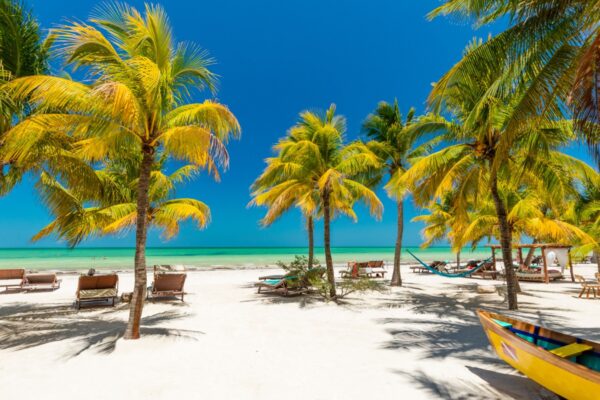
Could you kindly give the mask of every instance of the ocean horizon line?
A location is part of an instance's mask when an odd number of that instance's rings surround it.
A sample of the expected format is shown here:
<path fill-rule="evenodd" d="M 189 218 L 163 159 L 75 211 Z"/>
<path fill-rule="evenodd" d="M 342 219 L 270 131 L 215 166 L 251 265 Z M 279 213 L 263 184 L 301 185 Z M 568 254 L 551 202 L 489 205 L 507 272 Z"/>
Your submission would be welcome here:
<path fill-rule="evenodd" d="M 307 248 L 307 245 L 293 245 L 289 246 L 147 246 L 146 249 L 274 249 Z M 134 250 L 136 246 L 88 246 L 66 247 L 59 246 L 29 247 L 18 246 L 14 247 L 4 246 L 0 246 L 0 250 L 78 250 L 91 249 L 95 250 L 100 249 L 130 249 Z M 345 248 L 351 249 L 356 248 L 387 249 L 396 247 L 394 245 L 384 246 L 344 245 L 346 246 L 332 246 L 332 248 L 344 249 Z M 423 250 L 440 248 L 441 249 L 450 249 L 451 245 L 445 246 L 438 245 L 436 246 L 429 246 L 424 248 L 419 245 L 403 245 L 402 248 L 418 248 Z M 323 249 L 323 246 L 314 246 L 315 249 Z M 472 250 L 472 247 L 467 246 L 462 248 Z M 477 246 L 477 248 L 489 246 L 488 245 Z"/>

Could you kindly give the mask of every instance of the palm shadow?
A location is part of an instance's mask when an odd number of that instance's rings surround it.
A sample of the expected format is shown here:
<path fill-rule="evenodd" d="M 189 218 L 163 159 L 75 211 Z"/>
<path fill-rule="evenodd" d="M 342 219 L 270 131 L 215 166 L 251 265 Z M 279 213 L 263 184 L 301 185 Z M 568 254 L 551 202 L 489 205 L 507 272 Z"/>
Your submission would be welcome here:
<path fill-rule="evenodd" d="M 15 305 L 3 306 L 0 310 L 0 350 L 18 351 L 67 340 L 73 341 L 73 345 L 63 357 L 68 359 L 78 356 L 87 351 L 108 354 L 114 352 L 118 340 L 123 336 L 127 323 L 126 319 L 116 317 L 115 313 L 125 310 L 127 306 L 83 312 L 78 312 L 69 306 L 61 305 L 37 305 L 20 303 Z M 195 330 L 186 330 L 162 327 L 163 323 L 183 318 L 186 314 L 175 311 L 166 311 L 143 317 L 141 323 L 140 332 L 142 336 L 174 337 L 195 340 L 203 332 Z"/>
<path fill-rule="evenodd" d="M 557 399 L 554 395 L 548 393 L 544 394 L 545 389 L 521 375 L 515 375 L 498 372 L 503 370 L 512 371 L 493 353 L 475 311 L 480 308 L 508 315 L 577 336 L 595 340 L 600 337 L 600 333 L 591 328 L 574 328 L 567 325 L 564 315 L 572 310 L 566 308 L 540 309 L 539 305 L 532 302 L 532 297 L 525 293 L 520 296 L 519 311 L 507 312 L 505 300 L 498 295 L 482 294 L 473 295 L 473 284 L 457 285 L 458 291 L 444 294 L 432 294 L 414 291 L 398 293 L 396 298 L 381 305 L 383 307 L 401 307 L 409 309 L 415 317 L 403 318 L 384 318 L 377 320 L 384 328 L 390 338 L 381 344 L 381 348 L 392 351 L 406 351 L 418 349 L 423 360 L 443 360 L 450 357 L 461 360 L 472 373 L 488 383 L 488 385 L 475 385 L 471 382 L 449 382 L 441 377 L 421 371 L 395 371 L 399 374 L 409 376 L 426 390 L 439 397 L 456 399 L 487 398 L 499 398 L 497 393 L 502 393 L 511 398 L 530 398 L 536 396 L 541 399 Z M 514 385 L 526 385 L 526 395 L 514 393 Z M 481 393 L 486 390 L 491 390 L 487 397 Z M 480 368 L 482 364 L 494 371 Z"/>

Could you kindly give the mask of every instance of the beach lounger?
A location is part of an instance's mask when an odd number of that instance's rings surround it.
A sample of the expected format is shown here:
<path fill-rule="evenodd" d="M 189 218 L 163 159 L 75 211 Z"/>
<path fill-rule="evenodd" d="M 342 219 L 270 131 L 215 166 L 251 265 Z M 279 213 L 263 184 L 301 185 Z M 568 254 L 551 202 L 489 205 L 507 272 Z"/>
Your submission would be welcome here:
<path fill-rule="evenodd" d="M 94 276 L 82 275 L 79 277 L 78 286 L 76 294 L 77 299 L 76 304 L 79 310 L 81 307 L 82 303 L 93 303 L 104 300 L 112 306 L 114 306 L 118 293 L 118 274 L 108 274 L 106 275 L 92 275 Z"/>
<path fill-rule="evenodd" d="M 55 290 L 60 288 L 61 280 L 57 278 L 56 273 L 34 273 L 30 274 L 25 274 L 23 281 L 22 289 L 27 290 Z"/>
<path fill-rule="evenodd" d="M 276 276 L 276 275 L 260 277 L 258 282 L 254 284 L 258 288 L 257 293 L 273 293 L 285 296 L 300 294 L 307 292 L 311 286 L 311 282 L 314 278 L 321 277 L 325 274 L 326 269 L 322 267 L 315 267 L 305 272 L 303 277 L 299 278 L 295 273 L 290 273 L 283 275 Z"/>
<path fill-rule="evenodd" d="M 148 288 L 147 298 L 181 297 L 181 301 L 183 302 L 185 293 L 184 288 L 187 273 L 160 272 L 155 266 L 153 285 Z"/>
<path fill-rule="evenodd" d="M 274 275 L 261 276 L 257 279 L 260 281 L 269 280 L 278 280 L 282 279 L 287 275 L 283 274 L 276 274 Z"/>
<path fill-rule="evenodd" d="M 296 274 L 289 273 L 278 277 L 277 275 L 262 277 L 260 278 L 265 278 L 254 284 L 257 288 L 257 293 L 276 293 L 285 296 L 302 293 L 303 289 Z"/>
<path fill-rule="evenodd" d="M 384 278 L 385 275 L 387 271 L 385 270 L 384 266 L 384 262 L 383 260 L 379 260 L 377 261 L 369 261 L 367 264 L 367 271 L 368 277 L 374 278 L 378 278 L 379 277 Z"/>
<path fill-rule="evenodd" d="M 340 271 L 340 278 L 350 278 L 354 279 L 363 278 L 383 278 L 386 272 L 387 272 L 384 268 L 384 261 L 355 262 L 353 261 L 348 263 L 347 269 Z"/>
<path fill-rule="evenodd" d="M 366 267 L 366 264 L 353 261 L 347 263 L 347 269 L 345 270 L 340 271 L 340 277 L 343 278 L 354 278 L 356 279 L 360 277 L 360 269 Z"/>
<path fill-rule="evenodd" d="M 484 279 L 488 278 L 488 277 L 494 280 L 498 278 L 500 272 L 496 270 L 493 262 L 485 262 L 480 269 L 473 273 L 467 276 L 470 277 L 474 277 L 478 276 Z M 456 269 L 456 273 L 462 273 L 467 272 L 477 267 L 482 261 L 471 261 L 467 264 L 466 268 Z"/>
<path fill-rule="evenodd" d="M 447 263 L 442 261 L 433 261 L 433 262 L 429 264 L 429 268 L 436 269 L 440 271 L 445 271 L 446 269 Z M 421 265 L 414 265 L 409 268 L 411 269 L 413 273 L 431 273 L 431 271 L 427 268 Z"/>
<path fill-rule="evenodd" d="M 0 269 L 0 288 L 4 288 L 6 290 L 15 289 L 19 289 L 22 287 L 25 275 L 25 269 Z"/>

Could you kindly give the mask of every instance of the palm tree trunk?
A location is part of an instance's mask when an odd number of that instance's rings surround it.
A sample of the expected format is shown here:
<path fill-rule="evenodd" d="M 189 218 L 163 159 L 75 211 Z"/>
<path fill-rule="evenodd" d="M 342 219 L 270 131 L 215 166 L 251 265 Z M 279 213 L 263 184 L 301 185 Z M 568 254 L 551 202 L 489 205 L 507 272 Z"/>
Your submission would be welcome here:
<path fill-rule="evenodd" d="M 500 228 L 500 238 L 502 253 L 506 276 L 507 288 L 508 306 L 509 310 L 518 310 L 516 277 L 512 263 L 512 233 L 507 218 L 507 212 L 504 203 L 499 194 L 497 183 L 497 173 L 493 170 L 490 177 L 491 194 L 493 199 Z"/>
<path fill-rule="evenodd" d="M 131 299 L 129 319 L 124 337 L 126 339 L 138 339 L 140 336 L 140 323 L 146 292 L 147 277 L 145 255 L 146 244 L 149 201 L 149 190 L 150 178 L 154 155 L 154 149 L 148 145 L 143 145 L 143 158 L 141 164 L 137 192 L 136 245 L 134 271 L 134 291 Z"/>
<path fill-rule="evenodd" d="M 335 300 L 337 296 L 336 294 L 335 279 L 333 266 L 333 262 L 331 253 L 330 240 L 330 195 L 326 188 L 322 196 L 324 216 L 324 247 L 326 264 L 327 272 L 327 277 L 329 285 L 329 295 L 331 299 Z"/>
<path fill-rule="evenodd" d="M 459 249 L 456 254 L 456 269 L 460 269 L 461 254 L 461 250 Z"/>
<path fill-rule="evenodd" d="M 535 250 L 535 247 L 533 247 L 529 249 L 526 257 L 523 263 L 525 267 L 529 267 L 531 264 Z M 534 239 L 532 243 L 532 244 L 536 244 L 537 243 L 537 239 Z"/>
<path fill-rule="evenodd" d="M 596 250 L 593 253 L 594 257 L 596 261 L 598 272 L 599 274 L 600 272 L 600 251 Z"/>
<path fill-rule="evenodd" d="M 403 235 L 403 200 L 399 200 L 397 203 L 397 236 L 396 240 L 394 258 L 394 262 L 391 282 L 390 285 L 393 286 L 402 286 L 402 282 L 400 266 Z"/>
<path fill-rule="evenodd" d="M 308 241 L 308 267 L 310 270 L 313 266 L 314 258 L 314 221 L 312 216 L 308 216 L 307 219 Z"/>

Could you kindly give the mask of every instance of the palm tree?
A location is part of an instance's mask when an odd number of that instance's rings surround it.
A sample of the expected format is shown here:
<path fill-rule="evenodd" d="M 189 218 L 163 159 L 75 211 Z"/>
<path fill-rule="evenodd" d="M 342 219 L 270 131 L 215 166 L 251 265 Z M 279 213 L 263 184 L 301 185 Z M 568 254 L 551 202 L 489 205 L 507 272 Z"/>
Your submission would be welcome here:
<path fill-rule="evenodd" d="M 26 9 L 22 2 L 11 0 L 0 0 L 0 60 L 4 71 L 9 72 L 12 77 L 17 77 L 28 76 L 43 73 L 47 70 L 47 62 L 48 50 L 46 46 L 42 43 L 39 26 L 37 22 L 30 11 Z"/>
<path fill-rule="evenodd" d="M 119 160 L 110 163 L 106 169 L 94 171 L 100 184 L 92 192 L 88 186 L 74 187 L 66 187 L 48 173 L 42 172 L 39 180 L 36 185 L 43 200 L 56 218 L 32 238 L 33 242 L 55 233 L 58 238 L 66 241 L 71 246 L 75 246 L 85 239 L 91 237 L 123 232 L 135 227 L 137 212 L 136 204 L 137 188 L 136 182 L 139 176 L 139 154 L 132 154 L 129 159 Z M 193 165 L 184 165 L 168 175 L 163 172 L 165 159 L 159 159 L 152 170 L 149 187 L 148 225 L 163 229 L 163 237 L 168 240 L 174 237 L 179 232 L 179 223 L 190 218 L 195 221 L 199 229 L 206 227 L 210 220 L 210 208 L 204 203 L 192 198 L 172 198 L 176 185 L 192 178 L 197 174 L 198 168 Z"/>
<path fill-rule="evenodd" d="M 314 219 L 317 211 L 318 197 L 314 184 L 311 180 L 310 172 L 301 164 L 292 159 L 286 159 L 282 157 L 281 150 L 289 138 L 285 137 L 274 148 L 277 155 L 266 160 L 267 165 L 264 171 L 255 181 L 251 187 L 253 197 L 249 205 L 265 206 L 269 209 L 260 223 L 264 226 L 269 226 L 293 206 L 299 208 L 306 222 L 306 227 L 308 234 L 308 268 L 312 268 L 314 261 Z"/>
<path fill-rule="evenodd" d="M 425 240 L 420 247 L 426 248 L 432 245 L 433 243 L 447 239 L 450 243 L 452 248 L 456 253 L 456 260 L 457 268 L 460 268 L 460 262 L 461 250 L 465 244 L 463 233 L 469 217 L 469 210 L 457 210 L 454 208 L 452 193 L 449 193 L 441 199 L 428 204 L 426 208 L 430 213 L 424 214 L 414 217 L 412 221 L 417 222 L 421 222 L 425 224 L 422 234 Z"/>
<path fill-rule="evenodd" d="M 366 145 L 385 162 L 383 169 L 391 178 L 397 175 L 402 175 L 410 165 L 410 160 L 421 155 L 430 147 L 426 145 L 417 146 L 417 140 L 421 137 L 408 129 L 412 123 L 415 113 L 414 107 L 409 110 L 404 121 L 396 99 L 393 105 L 383 101 L 379 103 L 374 113 L 369 115 L 363 124 L 363 130 L 372 141 Z M 404 201 L 402 197 L 396 197 L 397 219 L 397 232 L 395 246 L 393 272 L 390 286 L 402 286 L 400 267 L 404 219 Z"/>
<path fill-rule="evenodd" d="M 287 165 L 291 168 L 283 168 L 279 171 L 284 175 L 279 181 L 284 182 L 289 181 L 293 186 L 301 174 L 304 187 L 313 189 L 306 192 L 307 201 L 318 201 L 319 214 L 323 215 L 324 229 L 324 247 L 330 298 L 336 299 L 335 281 L 331 251 L 331 221 L 339 214 L 344 214 L 355 220 L 358 219 L 352 207 L 358 201 L 364 202 L 369 208 L 370 214 L 380 217 L 382 210 L 382 205 L 375 193 L 362 183 L 381 167 L 380 160 L 364 143 L 356 142 L 344 146 L 344 137 L 346 129 L 345 117 L 335 115 L 336 106 L 332 104 L 325 113 L 306 111 L 302 112 L 298 123 L 289 130 L 287 139 L 280 141 L 276 148 L 280 151 L 280 158 L 285 163 L 294 162 L 296 166 Z"/>
<path fill-rule="evenodd" d="M 449 191 L 456 191 L 455 207 L 463 210 L 470 200 L 483 199 L 489 190 L 499 225 L 499 234 L 505 266 L 512 266 L 512 234 L 508 218 L 506 193 L 502 193 L 499 183 L 503 177 L 535 170 L 546 159 L 550 157 L 550 151 L 572 139 L 572 127 L 568 122 L 548 119 L 546 115 L 524 117 L 521 112 L 520 104 L 526 94 L 517 86 L 495 98 L 488 96 L 496 81 L 486 68 L 471 71 L 461 79 L 457 78 L 443 89 L 435 85 L 431 97 L 432 103 L 442 107 L 457 118 L 451 122 L 440 116 L 431 115 L 424 118 L 413 128 L 424 132 L 441 131 L 450 142 L 450 146 L 419 160 L 400 178 L 390 181 L 389 188 L 402 194 L 409 187 L 418 203 L 425 204 Z M 517 283 L 512 268 L 506 267 L 509 309 L 517 309 Z M 478 49 L 481 44 L 476 42 L 468 47 L 465 57 Z M 547 181 L 548 188 L 558 182 Z M 516 163 L 517 154 L 521 161 Z"/>
<path fill-rule="evenodd" d="M 48 67 L 47 62 L 48 56 L 47 45 L 42 43 L 38 24 L 30 11 L 25 9 L 23 3 L 10 0 L 0 0 L 0 83 L 16 78 L 38 74 L 46 72 Z M 12 126 L 14 121 L 23 116 L 25 108 L 23 104 L 16 104 L 10 97 L 6 97 L 4 93 L 0 92 L 0 143 L 5 132 Z M 6 172 L 6 163 L 0 163 L 0 195 L 6 194 L 21 178 L 24 171 L 10 166 Z"/>
<path fill-rule="evenodd" d="M 116 159 L 124 152 L 136 152 L 140 154 L 137 184 L 135 224 L 136 228 L 135 281 L 125 339 L 138 339 L 146 286 L 145 250 L 150 203 L 149 189 L 158 151 L 164 157 L 180 159 L 207 171 L 218 179 L 218 167 L 228 167 L 228 156 L 225 145 L 231 136 L 238 137 L 240 130 L 238 122 L 226 106 L 210 100 L 199 103 L 187 103 L 193 90 L 214 89 L 215 77 L 208 68 L 212 64 L 206 53 L 193 44 L 175 43 L 166 13 L 160 6 L 146 5 L 143 14 L 128 5 L 113 3 L 99 9 L 89 23 L 75 23 L 59 27 L 54 33 L 59 55 L 64 56 L 72 67 L 87 71 L 86 84 L 52 76 L 37 76 L 15 79 L 4 87 L 14 99 L 29 99 L 35 106 L 35 113 L 7 132 L 3 159 L 18 162 L 26 158 L 28 153 L 41 139 L 71 137 L 75 139 L 71 149 L 88 162 Z"/>
<path fill-rule="evenodd" d="M 600 78 L 600 0 L 541 0 L 519 1 L 491 0 L 480 1 L 458 0 L 448 0 L 429 14 L 431 19 L 442 14 L 470 18 L 479 26 L 503 19 L 509 19 L 508 28 L 468 55 L 445 76 L 438 86 L 438 90 L 442 90 L 474 69 L 485 68 L 494 76 L 496 82 L 487 94 L 491 99 L 514 84 L 525 85 L 525 89 L 519 107 L 523 118 L 537 114 L 541 111 L 551 119 L 559 119 L 564 117 L 565 108 L 561 104 L 569 103 L 579 133 L 586 141 L 596 160 L 600 164 L 600 92 L 597 83 Z"/>

